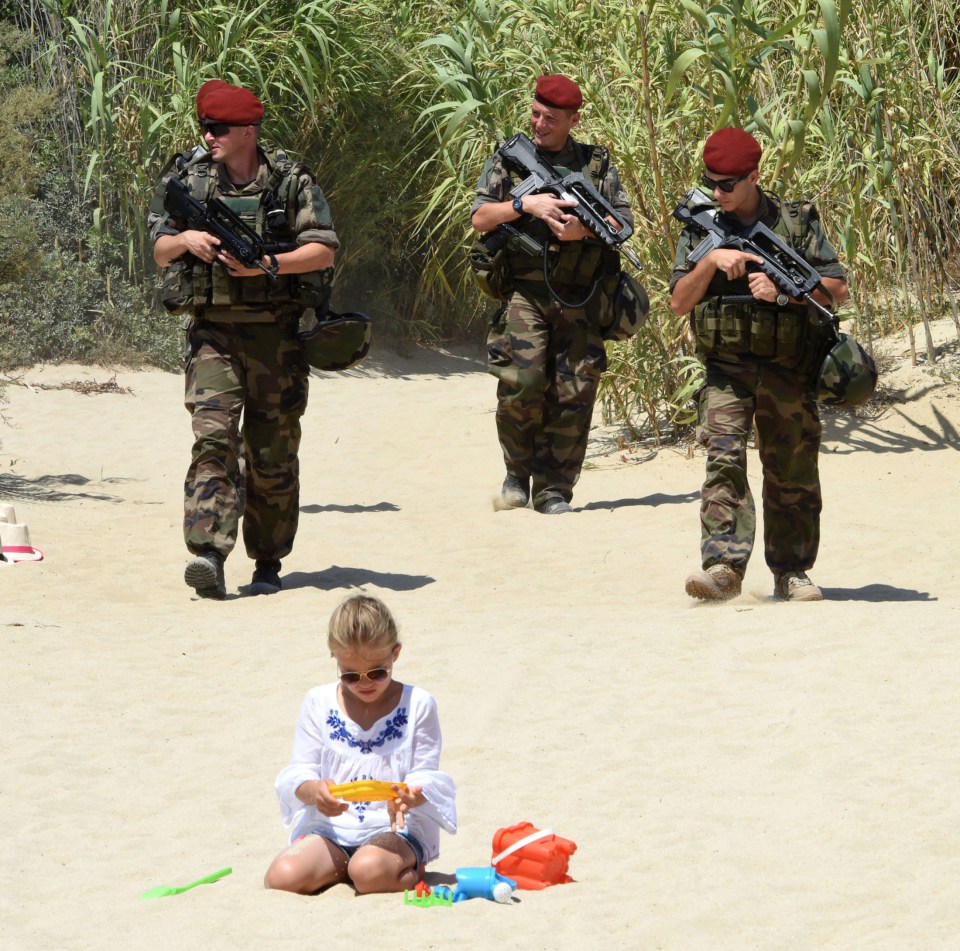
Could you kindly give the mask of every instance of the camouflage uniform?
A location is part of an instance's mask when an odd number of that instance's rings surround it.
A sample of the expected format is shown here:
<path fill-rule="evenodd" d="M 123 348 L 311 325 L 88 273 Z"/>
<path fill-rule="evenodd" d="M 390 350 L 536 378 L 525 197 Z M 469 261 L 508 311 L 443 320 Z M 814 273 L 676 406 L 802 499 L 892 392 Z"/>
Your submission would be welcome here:
<path fill-rule="evenodd" d="M 755 504 L 748 484 L 746 443 L 755 422 L 763 477 L 764 542 L 766 563 L 776 573 L 808 570 L 813 566 L 819 546 L 819 519 L 822 505 L 818 469 L 821 426 L 817 409 L 813 363 L 822 339 L 818 312 L 802 304 L 789 304 L 782 308 L 764 302 L 722 305 L 722 296 L 750 295 L 746 278 L 730 282 L 719 270 L 690 318 L 706 363 L 706 380 L 699 399 L 698 441 L 707 448 L 706 476 L 701 492 L 701 553 L 703 569 L 723 562 L 743 576 L 753 548 L 756 523 Z M 834 249 L 823 234 L 815 208 L 809 203 L 785 203 L 762 191 L 758 220 L 774 231 L 826 277 L 845 278 Z M 685 260 L 701 238 L 686 228 L 678 244 L 670 288 L 692 269 Z M 749 348 L 734 331 L 732 321 L 745 319 L 753 334 Z M 726 227 L 740 227 L 735 219 L 719 214 Z M 704 324 L 714 335 L 705 340 Z"/>
<path fill-rule="evenodd" d="M 189 306 L 185 360 L 185 404 L 192 417 L 194 445 L 185 483 L 184 539 L 193 554 L 213 549 L 226 558 L 235 545 L 241 516 L 246 553 L 256 561 L 278 561 L 291 552 L 297 528 L 299 509 L 298 451 L 301 433 L 300 419 L 306 407 L 309 369 L 296 336 L 306 297 L 298 288 L 307 284 L 303 277 L 280 277 L 274 285 L 265 277 L 231 278 L 221 265 L 179 260 L 172 265 L 190 268 L 196 297 Z M 191 194 L 208 177 L 207 193 L 197 200 L 218 197 L 241 208 L 261 209 L 282 180 L 289 196 L 274 197 L 281 209 L 288 203 L 287 239 L 298 244 L 317 242 L 339 247 L 327 203 L 308 168 L 286 162 L 286 176 L 276 153 L 259 152 L 261 163 L 256 179 L 244 187 L 234 186 L 219 163 L 201 162 L 191 174 Z M 163 201 L 167 178 L 178 174 L 174 167 L 162 177 L 150 206 L 148 224 L 152 240 L 183 230 L 164 212 Z"/>
<path fill-rule="evenodd" d="M 598 326 L 599 293 L 583 307 L 566 307 L 551 299 L 544 280 L 542 255 L 532 255 L 513 249 L 509 259 L 514 291 L 491 327 L 487 341 L 489 372 L 498 378 L 496 423 L 507 472 L 525 481 L 532 476 L 532 499 L 538 509 L 550 498 L 570 500 L 583 463 L 599 380 L 607 365 L 606 352 Z M 619 256 L 592 239 L 557 243 L 543 222 L 532 218 L 510 222 L 515 227 L 549 244 L 550 283 L 566 301 L 583 301 L 597 277 L 619 273 Z M 606 157 L 606 151 L 570 141 L 559 153 L 540 153 L 560 174 L 583 172 L 632 227 L 632 216 L 616 170 Z M 496 153 L 481 170 L 471 215 L 484 203 L 504 202 L 523 177 L 503 164 Z"/>

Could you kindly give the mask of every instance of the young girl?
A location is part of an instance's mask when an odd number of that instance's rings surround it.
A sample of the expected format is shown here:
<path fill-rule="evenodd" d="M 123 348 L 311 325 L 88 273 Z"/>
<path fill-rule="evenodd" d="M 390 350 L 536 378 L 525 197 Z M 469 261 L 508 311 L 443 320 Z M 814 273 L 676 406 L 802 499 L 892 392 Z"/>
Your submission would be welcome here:
<path fill-rule="evenodd" d="M 273 860 L 265 876 L 265 887 L 310 894 L 337 882 L 350 881 L 359 893 L 402 891 L 416 887 L 426 863 L 438 857 L 440 828 L 456 833 L 455 787 L 451 778 L 439 769 L 441 735 L 435 701 L 426 691 L 392 679 L 392 669 L 401 651 L 395 623 L 386 606 L 376 598 L 359 595 L 348 598 L 334 612 L 329 623 L 328 646 L 339 667 L 339 682 L 310 689 L 304 700 L 296 726 L 291 761 L 279 774 L 275 783 L 285 825 L 292 826 L 290 845 Z M 408 784 L 406 792 L 396 787 L 396 798 L 386 802 L 346 802 L 329 795 L 330 785 L 368 779 Z"/>

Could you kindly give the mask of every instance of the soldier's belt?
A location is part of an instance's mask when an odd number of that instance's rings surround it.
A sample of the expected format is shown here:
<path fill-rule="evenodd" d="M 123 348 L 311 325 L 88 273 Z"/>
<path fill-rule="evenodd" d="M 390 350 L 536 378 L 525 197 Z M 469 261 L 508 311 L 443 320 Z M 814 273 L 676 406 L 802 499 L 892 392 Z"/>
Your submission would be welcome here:
<path fill-rule="evenodd" d="M 748 314 L 754 313 L 760 310 L 777 310 L 777 304 L 759 301 L 751 295 L 724 295 L 716 297 L 716 305 L 718 309 L 730 307 L 737 312 Z"/>
<path fill-rule="evenodd" d="M 782 307 L 773 302 L 760 300 L 748 294 L 749 295 L 722 295 L 715 297 L 717 309 L 728 309 L 733 312 L 748 315 L 759 313 L 773 313 L 785 311 L 806 312 L 806 304 L 791 302 Z"/>

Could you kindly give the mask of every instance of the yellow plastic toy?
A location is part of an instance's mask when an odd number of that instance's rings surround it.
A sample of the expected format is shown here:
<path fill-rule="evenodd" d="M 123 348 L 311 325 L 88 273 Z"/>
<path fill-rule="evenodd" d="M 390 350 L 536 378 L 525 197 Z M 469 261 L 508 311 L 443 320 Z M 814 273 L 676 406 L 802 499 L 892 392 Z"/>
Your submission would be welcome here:
<path fill-rule="evenodd" d="M 405 792 L 409 789 L 405 783 L 370 780 L 359 780 L 329 787 L 329 792 L 333 797 L 347 801 L 354 802 L 387 801 L 398 798 L 394 786 Z"/>

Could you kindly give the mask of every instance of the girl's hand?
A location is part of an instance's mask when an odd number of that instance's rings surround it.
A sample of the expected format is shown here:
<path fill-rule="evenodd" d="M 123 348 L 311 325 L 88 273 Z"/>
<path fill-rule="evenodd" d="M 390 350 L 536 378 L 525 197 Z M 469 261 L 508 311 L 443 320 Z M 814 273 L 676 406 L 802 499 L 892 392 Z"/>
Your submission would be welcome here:
<path fill-rule="evenodd" d="M 395 799 L 388 801 L 387 807 L 391 825 L 391 830 L 395 832 L 404 828 L 404 814 L 411 809 L 422 805 L 427 801 L 420 786 L 410 786 L 405 792 L 397 786 L 392 787 L 397 794 Z"/>
<path fill-rule="evenodd" d="M 314 806 L 322 815 L 333 817 L 341 814 L 349 808 L 349 803 L 335 798 L 329 794 L 329 787 L 334 784 L 330 779 L 305 781 L 296 790 L 297 797 L 306 804 Z"/>

